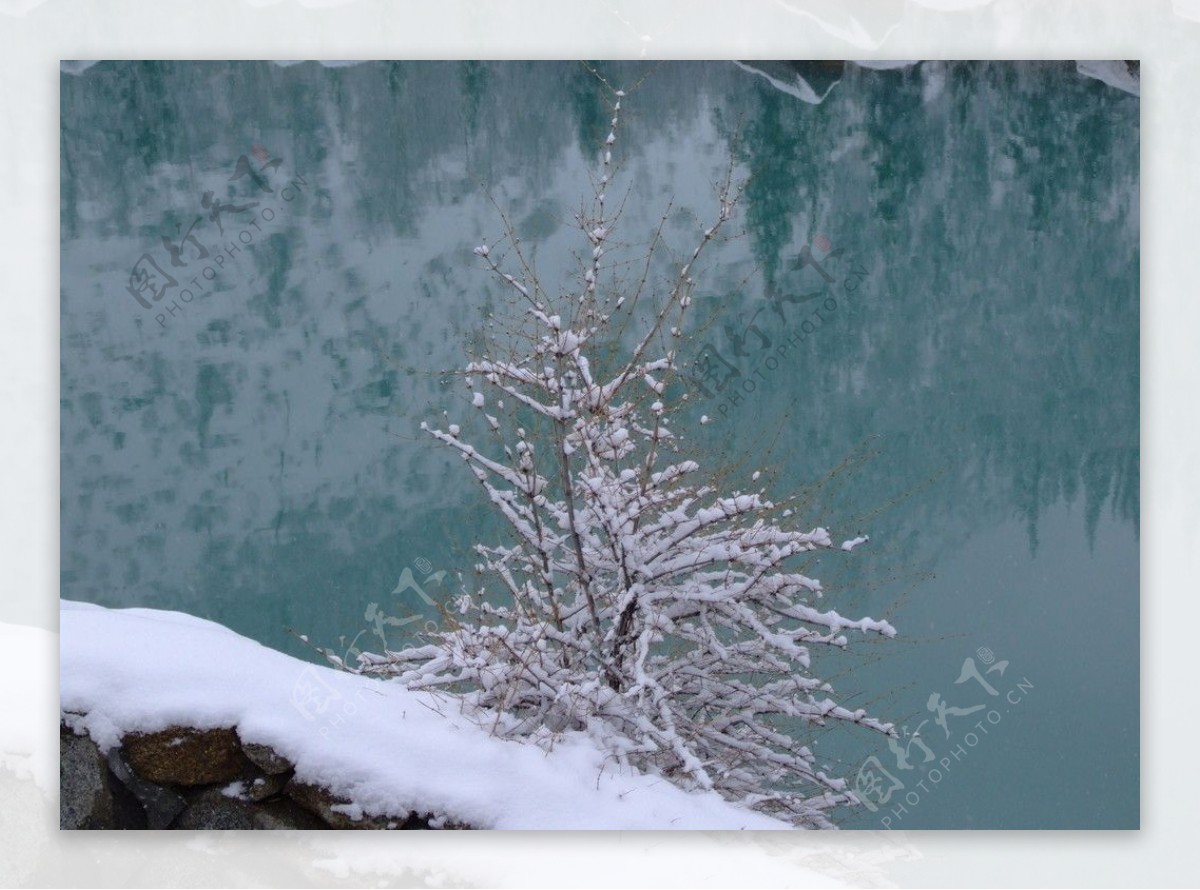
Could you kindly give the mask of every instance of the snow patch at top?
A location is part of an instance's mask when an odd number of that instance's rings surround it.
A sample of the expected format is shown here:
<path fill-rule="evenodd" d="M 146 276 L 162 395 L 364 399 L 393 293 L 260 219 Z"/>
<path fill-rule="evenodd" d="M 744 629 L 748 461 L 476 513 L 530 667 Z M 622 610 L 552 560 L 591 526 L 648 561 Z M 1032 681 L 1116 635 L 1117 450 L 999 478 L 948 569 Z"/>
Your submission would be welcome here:
<path fill-rule="evenodd" d="M 1124 61 L 1098 60 L 1077 60 L 1076 70 L 1082 75 L 1099 80 L 1112 87 L 1140 97 L 1140 79 L 1134 75 Z"/>

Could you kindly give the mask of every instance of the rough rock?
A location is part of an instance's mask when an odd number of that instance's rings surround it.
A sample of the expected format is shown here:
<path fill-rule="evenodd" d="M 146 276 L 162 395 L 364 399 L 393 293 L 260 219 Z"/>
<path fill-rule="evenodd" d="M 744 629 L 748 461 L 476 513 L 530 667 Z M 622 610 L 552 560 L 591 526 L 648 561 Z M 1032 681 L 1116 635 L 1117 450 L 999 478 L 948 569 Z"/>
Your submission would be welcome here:
<path fill-rule="evenodd" d="M 283 791 L 291 777 L 291 772 L 281 774 L 261 776 L 247 781 L 246 795 L 253 801 L 262 801 L 274 797 Z"/>
<path fill-rule="evenodd" d="M 187 804 L 183 797 L 171 789 L 162 787 L 136 774 L 127 761 L 121 748 L 113 748 L 109 753 L 107 760 L 109 770 L 118 782 L 117 788 L 126 792 L 141 810 L 141 825 L 136 814 L 126 805 L 124 816 L 119 819 L 116 827 L 161 829 L 167 828 Z"/>
<path fill-rule="evenodd" d="M 241 746 L 244 754 L 250 761 L 264 773 L 270 776 L 282 774 L 291 771 L 294 767 L 290 761 L 278 754 L 269 746 L 260 744 L 243 742 Z"/>
<path fill-rule="evenodd" d="M 400 829 L 405 830 L 454 829 L 470 827 L 433 814 L 413 812 L 391 817 L 365 816 L 357 806 L 316 783 L 296 781 L 294 765 L 267 745 L 241 743 L 235 730 L 199 730 L 183 727 L 150 734 L 129 734 L 104 756 L 87 735 L 77 735 L 64 723 L 61 732 L 61 823 L 62 828 L 224 830 Z"/>
<path fill-rule="evenodd" d="M 150 822 L 146 809 L 139 798 L 113 774 L 110 763 L 109 773 L 114 802 L 114 828 L 122 830 L 144 830 L 150 828 Z M 165 804 L 171 798 L 164 798 L 163 802 L 165 811 L 160 817 L 156 810 L 155 828 L 166 828 L 175 811 Z M 182 800 L 177 805 L 182 808 Z"/>
<path fill-rule="evenodd" d="M 317 816 L 287 798 L 280 798 L 255 805 L 253 820 L 255 829 L 264 830 L 328 830 L 329 826 Z"/>
<path fill-rule="evenodd" d="M 231 781 L 243 774 L 249 765 L 233 729 L 198 730 L 187 728 L 173 728 L 159 732 L 127 736 L 122 742 L 127 762 L 139 776 L 154 783 L 187 786 L 214 784 Z"/>
<path fill-rule="evenodd" d="M 357 820 L 339 808 L 348 806 L 349 802 L 337 797 L 325 788 L 293 779 L 284 789 L 285 794 L 305 809 L 319 817 L 331 828 L 340 829 L 386 829 L 389 825 L 402 823 L 404 819 L 364 816 Z"/>
<path fill-rule="evenodd" d="M 254 809 L 247 803 L 239 799 L 227 796 L 218 789 L 211 789 L 202 793 L 193 799 L 171 827 L 180 830 L 251 830 L 255 828 Z"/>
<path fill-rule="evenodd" d="M 91 739 L 85 736 L 77 736 L 69 731 L 61 731 L 60 736 L 60 829 L 102 829 L 115 827 L 113 798 L 104 757 Z"/>

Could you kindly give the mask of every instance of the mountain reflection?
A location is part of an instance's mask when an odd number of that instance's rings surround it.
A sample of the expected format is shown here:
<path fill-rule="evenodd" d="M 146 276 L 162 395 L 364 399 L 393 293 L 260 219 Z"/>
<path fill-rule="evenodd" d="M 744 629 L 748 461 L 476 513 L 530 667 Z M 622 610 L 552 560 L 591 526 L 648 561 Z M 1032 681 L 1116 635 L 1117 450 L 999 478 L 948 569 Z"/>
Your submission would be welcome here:
<path fill-rule="evenodd" d="M 214 617 L 273 645 L 284 645 L 283 624 L 329 640 L 362 628 L 364 604 L 383 599 L 417 558 L 440 570 L 467 564 L 465 529 L 476 528 L 477 492 L 455 461 L 415 438 L 418 420 L 463 407 L 436 372 L 460 364 L 463 343 L 500 299 L 469 254 L 470 247 L 502 232 L 493 198 L 529 243 L 545 281 L 565 280 L 574 268 L 571 218 L 608 116 L 592 73 L 571 63 L 379 62 L 338 69 L 307 64 L 105 62 L 62 80 L 62 596 L 111 604 L 179 608 Z M 725 245 L 698 302 L 703 344 L 745 378 L 809 317 L 816 292 L 837 293 L 837 310 L 735 405 L 715 391 L 708 400 L 717 423 L 694 432 L 701 447 L 739 455 L 772 430 L 785 438 L 770 454 L 782 487 L 800 487 L 837 465 L 858 443 L 875 436 L 880 456 L 855 470 L 850 498 L 858 505 L 909 492 L 906 502 L 870 528 L 916 547 L 914 561 L 929 567 L 970 535 L 1020 517 L 1036 555 L 1040 520 L 1057 503 L 1080 504 L 1089 542 L 1106 510 L 1136 536 L 1139 522 L 1138 100 L 1055 63 L 930 64 L 889 72 L 846 66 L 816 106 L 731 63 L 620 64 L 597 69 L 609 81 L 633 85 L 619 147 L 626 187 L 625 237 L 638 240 L 673 198 L 680 215 L 667 230 L 669 247 L 688 247 L 712 208 L 713 184 L 732 155 L 749 182 L 740 215 L 748 236 Z M 128 293 L 130 268 L 165 237 L 180 238 L 209 192 L 274 208 L 274 219 L 226 259 L 205 292 L 161 323 Z M 862 270 L 852 294 L 798 257 L 815 252 Z M 199 242 L 214 255 L 235 242 L 250 216 L 237 213 L 223 234 L 204 217 Z M 255 183 L 232 177 L 239 159 L 261 151 L 283 162 Z M 286 205 L 279 187 L 298 176 L 304 182 Z"/>

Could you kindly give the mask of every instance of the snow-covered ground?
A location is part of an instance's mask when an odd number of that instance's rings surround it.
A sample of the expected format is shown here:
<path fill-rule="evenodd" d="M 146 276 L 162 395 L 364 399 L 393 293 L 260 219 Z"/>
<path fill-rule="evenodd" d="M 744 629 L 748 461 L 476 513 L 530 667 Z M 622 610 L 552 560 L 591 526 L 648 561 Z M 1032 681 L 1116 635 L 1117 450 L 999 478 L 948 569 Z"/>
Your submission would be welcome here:
<path fill-rule="evenodd" d="M 61 608 L 61 708 L 65 713 L 86 715 L 77 722 L 104 748 L 116 745 L 123 734 L 182 726 L 199 728 L 236 727 L 244 742 L 265 743 L 295 763 L 297 779 L 320 784 L 357 805 L 367 815 L 402 815 L 411 810 L 436 813 L 484 829 L 788 829 L 785 823 L 735 807 L 713 793 L 686 793 L 658 777 L 622 770 L 583 736 L 567 736 L 552 751 L 496 738 L 456 713 L 452 699 L 414 693 L 399 685 L 312 665 L 247 639 L 218 624 L 176 612 L 141 609 L 114 610 L 65 600 Z"/>
<path fill-rule="evenodd" d="M 50 686 L 43 678 L 52 678 L 57 646 L 56 634 L 41 628 L 0 623 L 0 771 L 6 771 L 23 780 L 32 779 L 42 792 L 48 793 L 57 788 L 58 778 L 57 750 L 58 746 L 58 728 Z"/>

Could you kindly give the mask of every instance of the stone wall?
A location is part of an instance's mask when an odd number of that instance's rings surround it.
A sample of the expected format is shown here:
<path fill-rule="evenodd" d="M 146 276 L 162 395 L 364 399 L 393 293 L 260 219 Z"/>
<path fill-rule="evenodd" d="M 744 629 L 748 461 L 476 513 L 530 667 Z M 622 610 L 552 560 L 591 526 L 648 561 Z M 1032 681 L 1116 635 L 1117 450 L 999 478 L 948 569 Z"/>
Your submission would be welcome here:
<path fill-rule="evenodd" d="M 149 734 L 129 734 L 105 755 L 88 736 L 75 734 L 64 722 L 60 729 L 60 829 L 423 829 L 471 827 L 431 813 L 411 812 L 400 818 L 363 817 L 352 801 L 339 799 L 322 786 L 296 780 L 294 765 L 267 746 L 242 742 L 234 728 L 202 730 L 180 727 Z"/>

